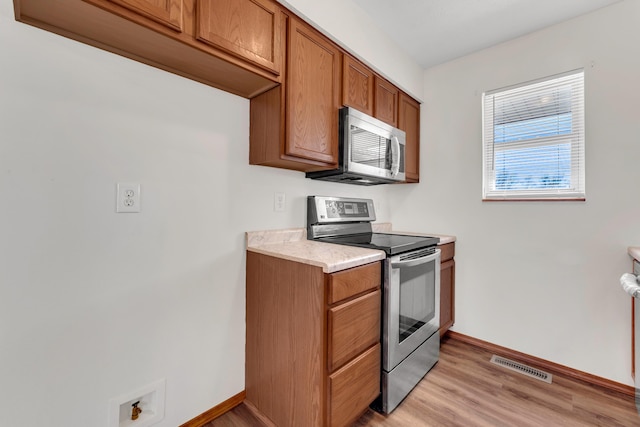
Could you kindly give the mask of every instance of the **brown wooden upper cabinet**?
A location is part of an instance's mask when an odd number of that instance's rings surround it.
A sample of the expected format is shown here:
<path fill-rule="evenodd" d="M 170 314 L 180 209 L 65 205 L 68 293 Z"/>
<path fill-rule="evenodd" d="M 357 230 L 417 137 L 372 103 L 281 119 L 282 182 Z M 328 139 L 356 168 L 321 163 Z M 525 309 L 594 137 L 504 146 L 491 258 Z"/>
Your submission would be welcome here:
<path fill-rule="evenodd" d="M 398 118 L 398 96 L 399 90 L 395 86 L 376 74 L 368 67 L 345 52 L 343 63 L 342 92 L 342 102 L 344 106 L 349 106 L 385 122 L 397 128 Z"/>
<path fill-rule="evenodd" d="M 256 164 L 305 171 L 336 168 L 338 160 L 338 111 L 340 107 L 342 53 L 338 47 L 314 29 L 295 17 L 290 15 L 288 22 L 287 63 L 284 84 L 251 99 L 250 122 L 250 164 Z"/>
<path fill-rule="evenodd" d="M 345 53 L 343 63 L 342 92 L 342 102 L 344 106 L 349 106 L 374 117 L 406 132 L 405 161 L 406 183 L 419 183 L 419 162 L 420 104 L 406 94 L 401 92 L 397 87 L 375 73 L 360 61 Z"/>
<path fill-rule="evenodd" d="M 371 116 L 374 114 L 374 73 L 368 68 L 351 56 L 345 54 L 343 64 L 343 105 L 352 107 Z"/>
<path fill-rule="evenodd" d="M 374 106 L 374 117 L 387 123 L 394 127 L 398 127 L 398 97 L 399 89 L 384 79 L 376 75 L 375 78 L 375 84 L 374 97 L 375 101 Z"/>
<path fill-rule="evenodd" d="M 344 106 L 349 106 L 374 117 L 406 132 L 405 161 L 406 182 L 411 183 L 419 182 L 419 161 L 420 103 L 401 91 L 395 86 L 375 73 L 365 65 L 348 54 L 344 52 L 342 84 L 342 102 Z"/>
<path fill-rule="evenodd" d="M 419 104 L 334 43 L 328 38 L 273 0 L 14 0 L 16 20 L 65 36 L 243 97 L 251 99 L 250 122 L 250 163 L 309 172 L 336 168 L 339 160 L 339 109 L 344 105 L 351 106 L 407 132 L 406 159 L 407 182 L 419 182 Z"/>
<path fill-rule="evenodd" d="M 338 160 L 338 119 L 340 84 L 341 51 L 326 38 L 303 22 L 293 17 L 290 19 L 288 49 L 287 98 L 286 108 L 288 112 L 286 154 L 335 165 Z"/>
<path fill-rule="evenodd" d="M 176 31 L 181 32 L 183 28 L 183 0 L 108 0 L 111 2 L 117 4 L 133 11 L 147 17 Z"/>
<path fill-rule="evenodd" d="M 29 0 L 14 0 L 17 20 L 97 47 L 247 98 L 251 98 L 276 86 L 282 81 L 281 72 L 284 61 L 284 24 L 286 17 L 275 0 L 59 0 L 55 1 Z"/>
<path fill-rule="evenodd" d="M 269 0 L 197 0 L 197 38 L 201 41 L 225 50 L 232 54 L 257 65 L 275 74 L 280 74 L 281 61 L 282 55 L 281 42 L 282 30 L 281 26 L 280 9 L 277 3 Z"/>
<path fill-rule="evenodd" d="M 420 139 L 420 104 L 416 101 L 401 91 L 399 97 L 398 122 L 398 128 L 406 132 L 405 161 L 406 182 L 419 182 Z"/>

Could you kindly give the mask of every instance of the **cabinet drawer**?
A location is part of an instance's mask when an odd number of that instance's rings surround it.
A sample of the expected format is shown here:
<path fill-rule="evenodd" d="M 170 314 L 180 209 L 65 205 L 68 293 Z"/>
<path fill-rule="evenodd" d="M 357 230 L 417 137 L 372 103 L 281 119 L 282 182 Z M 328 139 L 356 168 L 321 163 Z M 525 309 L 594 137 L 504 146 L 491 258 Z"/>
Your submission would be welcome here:
<path fill-rule="evenodd" d="M 353 422 L 366 410 L 368 406 L 380 393 L 380 344 L 377 344 L 347 365 L 329 377 L 328 426 L 346 426 Z"/>
<path fill-rule="evenodd" d="M 328 275 L 328 304 L 332 304 L 342 300 L 366 291 L 372 289 L 379 287 L 381 283 L 381 262 L 373 263 Z"/>
<path fill-rule="evenodd" d="M 366 349 L 380 341 L 381 310 L 381 291 L 377 290 L 346 303 L 330 309 L 328 313 L 328 370 L 331 372 L 343 365 Z"/>
<path fill-rule="evenodd" d="M 450 259 L 454 258 L 454 243 L 452 242 L 453 243 L 449 243 L 442 245 L 438 246 L 438 247 L 441 251 L 441 261 L 442 263 Z"/>

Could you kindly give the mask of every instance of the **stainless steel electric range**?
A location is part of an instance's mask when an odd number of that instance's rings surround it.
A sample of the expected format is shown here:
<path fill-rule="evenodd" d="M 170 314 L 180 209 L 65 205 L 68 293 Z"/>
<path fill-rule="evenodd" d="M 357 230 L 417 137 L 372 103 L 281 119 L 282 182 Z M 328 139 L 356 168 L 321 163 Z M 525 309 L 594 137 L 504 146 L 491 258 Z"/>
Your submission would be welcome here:
<path fill-rule="evenodd" d="M 382 319 L 381 331 L 382 345 L 381 397 L 371 406 L 385 413 L 391 413 L 435 364 L 439 355 L 440 250 L 436 246 L 440 239 L 435 237 L 372 232 L 372 222 L 376 219 L 373 201 L 369 199 L 309 196 L 307 203 L 307 235 L 309 240 L 383 250 L 387 255 L 383 266 Z"/>

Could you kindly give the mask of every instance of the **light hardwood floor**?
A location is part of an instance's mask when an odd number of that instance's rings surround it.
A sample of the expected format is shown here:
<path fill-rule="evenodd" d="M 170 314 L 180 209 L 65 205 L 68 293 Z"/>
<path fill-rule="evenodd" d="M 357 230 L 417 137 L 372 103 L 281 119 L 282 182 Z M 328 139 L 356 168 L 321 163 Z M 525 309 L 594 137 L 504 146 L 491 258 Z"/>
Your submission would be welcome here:
<path fill-rule="evenodd" d="M 444 338 L 438 363 L 393 413 L 387 416 L 368 410 L 353 426 L 364 427 L 473 426 L 490 427 L 507 426 L 511 427 L 600 426 L 606 427 L 621 426 L 627 427 L 640 426 L 640 417 L 637 412 L 632 397 L 609 391 L 569 378 L 554 374 L 552 385 L 489 363 L 492 353 L 469 344 L 450 338 Z M 223 416 L 209 423 L 204 427 L 253 427 L 262 425 L 242 404 Z"/>

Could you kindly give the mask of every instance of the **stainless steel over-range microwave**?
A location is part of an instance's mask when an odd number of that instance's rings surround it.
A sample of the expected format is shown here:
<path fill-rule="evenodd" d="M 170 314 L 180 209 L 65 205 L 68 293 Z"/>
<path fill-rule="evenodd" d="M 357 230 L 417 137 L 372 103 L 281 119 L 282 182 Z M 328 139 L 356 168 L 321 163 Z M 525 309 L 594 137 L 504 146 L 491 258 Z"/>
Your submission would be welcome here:
<path fill-rule="evenodd" d="M 405 150 L 406 136 L 405 132 L 350 107 L 345 107 L 339 110 L 339 161 L 337 169 L 306 173 L 307 178 L 362 185 L 373 185 L 405 181 Z"/>

